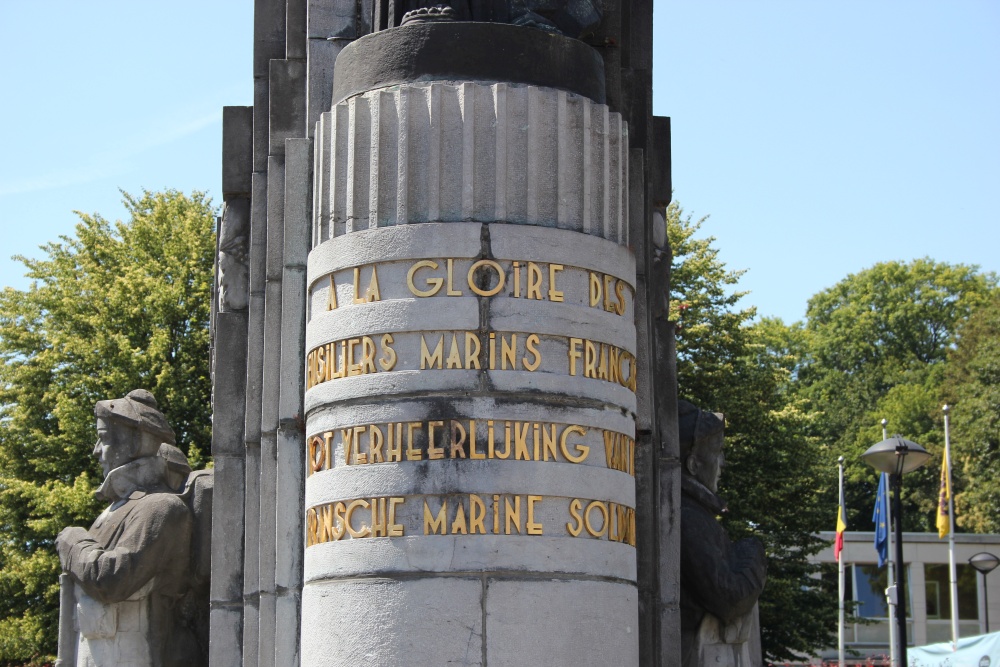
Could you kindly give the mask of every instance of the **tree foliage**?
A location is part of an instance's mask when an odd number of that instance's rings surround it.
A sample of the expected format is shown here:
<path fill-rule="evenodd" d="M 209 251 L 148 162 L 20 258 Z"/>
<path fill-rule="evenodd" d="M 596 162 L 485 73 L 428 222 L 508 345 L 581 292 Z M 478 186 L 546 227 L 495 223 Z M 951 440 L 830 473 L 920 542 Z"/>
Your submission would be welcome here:
<path fill-rule="evenodd" d="M 721 478 L 720 493 L 727 498 L 730 510 L 723 521 L 733 540 L 753 534 L 764 542 L 768 557 L 768 581 L 760 600 L 762 643 L 765 656 L 771 660 L 786 660 L 831 643 L 837 620 L 837 599 L 819 586 L 813 576 L 819 570 L 808 559 L 826 544 L 815 533 L 832 522 L 831 505 L 824 505 L 822 490 L 834 473 L 817 465 L 817 442 L 806 435 L 813 417 L 790 393 L 789 385 L 804 346 L 802 330 L 769 318 L 753 324 L 754 309 L 738 305 L 745 293 L 733 290 L 743 272 L 727 270 L 712 246 L 714 238 L 695 238 L 705 218 L 695 222 L 674 203 L 668 209 L 668 234 L 674 255 L 671 277 L 672 313 L 677 322 L 678 378 L 680 396 L 704 408 L 726 414 L 726 467 Z"/>
<path fill-rule="evenodd" d="M 976 310 L 959 331 L 957 346 L 950 352 L 943 385 L 945 400 L 953 404 L 951 436 L 956 485 L 956 520 L 959 527 L 977 532 L 1000 533 L 1000 450 L 1000 294 Z"/>
<path fill-rule="evenodd" d="M 882 262 L 848 277 L 811 298 L 807 310 L 806 349 L 797 372 L 795 390 L 818 415 L 812 434 L 846 460 L 848 524 L 856 529 L 869 529 L 871 509 L 878 477 L 860 458 L 864 450 L 882 439 L 880 420 L 887 419 L 889 435 L 898 433 L 924 446 L 940 462 L 943 445 L 942 383 L 949 350 L 956 344 L 959 326 L 996 291 L 996 277 L 970 266 L 941 263 L 926 258 L 907 262 Z M 939 466 L 930 465 L 907 475 L 904 487 L 904 526 L 905 530 L 933 531 L 939 482 Z"/>
<path fill-rule="evenodd" d="M 210 450 L 210 386 L 208 346 L 214 241 L 214 211 L 204 194 L 170 191 L 123 197 L 131 220 L 112 223 L 97 215 L 80 214 L 75 236 L 42 246 L 45 259 L 16 258 L 24 263 L 32 285 L 24 292 L 7 287 L 0 295 L 0 542 L 0 664 L 30 660 L 54 652 L 57 624 L 59 567 L 52 543 L 61 527 L 93 523 L 98 507 L 91 493 L 102 475 L 91 455 L 95 438 L 93 411 L 95 401 L 120 396 L 140 386 L 152 391 L 177 434 L 178 444 L 197 468 Z"/>

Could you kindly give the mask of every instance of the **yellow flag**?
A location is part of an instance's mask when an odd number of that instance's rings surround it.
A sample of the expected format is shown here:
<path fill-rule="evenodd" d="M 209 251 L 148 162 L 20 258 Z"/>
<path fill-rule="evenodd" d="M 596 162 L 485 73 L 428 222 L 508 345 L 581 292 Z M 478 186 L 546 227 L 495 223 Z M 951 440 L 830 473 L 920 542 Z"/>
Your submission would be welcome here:
<path fill-rule="evenodd" d="M 947 450 L 943 456 L 941 472 L 939 501 L 936 522 L 939 533 L 939 539 L 945 537 L 950 531 L 950 502 L 951 498 L 950 477 L 948 467 Z"/>

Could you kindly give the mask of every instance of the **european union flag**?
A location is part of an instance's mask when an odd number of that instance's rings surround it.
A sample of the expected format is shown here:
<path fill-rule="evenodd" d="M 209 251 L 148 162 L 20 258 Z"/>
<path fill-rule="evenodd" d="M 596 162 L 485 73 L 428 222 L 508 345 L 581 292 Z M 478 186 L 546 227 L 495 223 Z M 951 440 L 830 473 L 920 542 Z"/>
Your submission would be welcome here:
<path fill-rule="evenodd" d="M 888 541 L 889 533 L 888 518 L 889 514 L 888 483 L 888 477 L 887 473 L 881 473 L 872 520 L 875 525 L 874 544 L 878 557 L 878 566 L 882 567 L 888 558 Z"/>

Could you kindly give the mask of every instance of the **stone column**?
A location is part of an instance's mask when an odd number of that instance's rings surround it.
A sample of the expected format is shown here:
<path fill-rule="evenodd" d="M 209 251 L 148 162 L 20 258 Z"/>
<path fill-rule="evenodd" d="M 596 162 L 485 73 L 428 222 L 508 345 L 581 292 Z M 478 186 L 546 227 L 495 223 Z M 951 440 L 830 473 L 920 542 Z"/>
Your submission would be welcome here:
<path fill-rule="evenodd" d="M 521 27 L 485 24 L 430 24 L 371 34 L 344 48 L 336 63 L 332 108 L 321 116 L 315 132 L 313 246 L 308 258 L 306 332 L 306 543 L 302 605 L 302 663 L 310 665 L 638 665 L 635 492 L 636 342 L 635 316 L 636 262 L 629 246 L 627 124 L 605 104 L 602 59 L 580 42 Z"/>

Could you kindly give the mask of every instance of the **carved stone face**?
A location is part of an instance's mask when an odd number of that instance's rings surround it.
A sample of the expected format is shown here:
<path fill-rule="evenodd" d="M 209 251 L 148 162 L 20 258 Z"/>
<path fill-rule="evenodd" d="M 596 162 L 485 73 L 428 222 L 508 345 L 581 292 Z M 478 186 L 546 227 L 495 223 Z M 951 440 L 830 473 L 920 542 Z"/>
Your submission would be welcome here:
<path fill-rule="evenodd" d="M 722 468 L 725 464 L 725 459 L 723 451 L 724 441 L 724 434 L 719 432 L 693 450 L 686 461 L 688 472 L 699 482 L 714 493 L 718 491 L 718 484 Z"/>
<path fill-rule="evenodd" d="M 232 255 L 226 252 L 219 252 L 220 311 L 225 312 L 244 310 L 248 304 L 248 268 Z"/>
<path fill-rule="evenodd" d="M 92 453 L 100 462 L 104 476 L 107 477 L 109 472 L 131 461 L 133 449 L 131 441 L 134 429 L 97 417 L 96 428 L 99 437 Z"/>

